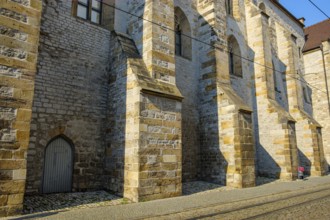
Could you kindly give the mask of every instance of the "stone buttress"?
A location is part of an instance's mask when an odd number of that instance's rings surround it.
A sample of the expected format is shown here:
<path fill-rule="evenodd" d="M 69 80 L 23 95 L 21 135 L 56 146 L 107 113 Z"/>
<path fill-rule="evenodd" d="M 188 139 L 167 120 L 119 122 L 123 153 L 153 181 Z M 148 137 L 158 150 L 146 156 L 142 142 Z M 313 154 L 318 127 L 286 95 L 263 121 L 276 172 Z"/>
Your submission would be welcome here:
<path fill-rule="evenodd" d="M 253 136 L 251 108 L 238 96 L 232 88 L 230 82 L 228 63 L 228 55 L 226 41 L 226 14 L 223 1 L 198 1 L 197 7 L 200 14 L 199 21 L 200 25 L 199 34 L 199 40 L 213 45 L 213 47 L 199 42 L 200 63 L 201 62 L 200 86 L 199 90 L 201 97 L 200 109 L 201 137 L 201 177 L 205 180 L 219 183 L 238 188 L 255 186 L 255 150 Z"/>
<path fill-rule="evenodd" d="M 32 103 L 34 92 L 34 86 L 38 48 L 40 22 L 42 2 L 38 0 L 17 1 L 1 0 L 0 19 L 0 106 L 0 217 L 8 215 L 19 214 L 23 206 L 23 199 L 25 190 L 26 172 L 26 153 L 29 145 L 30 123 L 32 112 Z"/>
<path fill-rule="evenodd" d="M 283 28 L 280 29 L 279 36 L 279 53 L 280 59 L 286 64 L 286 79 L 288 91 L 288 95 L 289 111 L 296 121 L 297 145 L 299 153 L 299 165 L 305 167 L 305 171 L 308 175 L 317 176 L 324 175 L 327 169 L 326 161 L 324 156 L 321 129 L 321 125 L 304 110 L 303 105 L 303 95 L 302 82 L 304 82 L 300 75 L 297 57 L 299 57 L 298 52 L 298 48 L 296 44 L 296 37 Z"/>
<path fill-rule="evenodd" d="M 256 120 L 256 127 L 257 139 L 258 175 L 291 180 L 297 177 L 298 156 L 295 132 L 295 121 L 289 113 L 275 101 L 275 92 L 273 79 L 272 56 L 270 39 L 267 34 L 269 22 L 268 21 L 269 16 L 264 12 L 256 8 L 250 1 L 246 2 L 247 14 L 247 26 L 249 30 L 247 36 L 249 45 L 254 53 L 254 78 L 256 93 L 256 105 L 254 108 Z"/>
<path fill-rule="evenodd" d="M 118 161 L 118 154 L 122 154 L 124 160 L 122 176 L 109 181 L 109 187 L 118 180 L 119 189 L 123 183 L 122 195 L 134 201 L 142 201 L 177 196 L 181 195 L 182 189 L 181 184 L 182 180 L 181 123 L 181 94 L 174 83 L 175 79 L 174 40 L 174 33 L 162 27 L 174 29 L 174 11 L 173 2 L 168 0 L 130 1 L 130 10 L 133 14 L 142 15 L 147 19 L 155 22 L 161 25 L 143 21 L 132 16 L 129 22 L 129 31 L 133 37 L 118 33 L 113 36 L 117 45 L 116 54 L 113 58 L 115 75 L 111 82 L 121 93 L 120 99 L 114 101 L 112 108 L 113 115 L 109 125 L 112 133 L 117 132 L 116 137 L 110 138 L 110 145 L 106 152 L 110 164 L 113 158 Z M 115 174 L 117 168 L 113 167 L 109 171 Z"/>

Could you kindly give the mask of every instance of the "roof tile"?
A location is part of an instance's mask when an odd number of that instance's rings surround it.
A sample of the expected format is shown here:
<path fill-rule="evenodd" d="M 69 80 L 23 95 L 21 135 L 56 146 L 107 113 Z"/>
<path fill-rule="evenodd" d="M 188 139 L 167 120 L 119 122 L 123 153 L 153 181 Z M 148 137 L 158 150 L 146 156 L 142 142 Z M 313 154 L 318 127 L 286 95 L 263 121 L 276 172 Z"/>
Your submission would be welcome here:
<path fill-rule="evenodd" d="M 306 43 L 304 47 L 303 52 L 305 52 L 319 47 L 322 43 L 323 42 L 330 39 L 330 19 L 328 19 L 308 27 L 304 30 L 306 38 Z"/>

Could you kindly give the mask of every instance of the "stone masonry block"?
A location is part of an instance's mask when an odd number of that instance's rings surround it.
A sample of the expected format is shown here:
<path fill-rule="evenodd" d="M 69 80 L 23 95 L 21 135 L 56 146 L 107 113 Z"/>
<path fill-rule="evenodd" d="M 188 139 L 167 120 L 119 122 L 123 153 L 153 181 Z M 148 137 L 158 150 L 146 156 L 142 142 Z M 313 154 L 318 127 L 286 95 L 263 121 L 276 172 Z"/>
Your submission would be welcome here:
<path fill-rule="evenodd" d="M 26 179 L 26 175 L 27 171 L 26 169 L 19 169 L 17 170 L 13 170 L 13 180 L 24 180 Z"/>
<path fill-rule="evenodd" d="M 174 155 L 163 155 L 163 162 L 166 163 L 176 163 L 177 161 L 177 157 Z"/>
<path fill-rule="evenodd" d="M 10 170 L 11 169 L 15 169 L 26 168 L 26 161 L 24 160 L 0 160 L 0 169 Z"/>
<path fill-rule="evenodd" d="M 5 206 L 7 203 L 8 196 L 6 195 L 0 195 L 0 207 L 3 206 Z"/>
<path fill-rule="evenodd" d="M 0 179 L 0 194 L 12 194 L 23 193 L 25 188 L 25 182 L 24 180 L 14 181 L 1 181 Z"/>
<path fill-rule="evenodd" d="M 8 200 L 7 204 L 10 205 L 18 205 L 23 203 L 24 194 L 11 194 L 13 195 L 8 195 Z"/>

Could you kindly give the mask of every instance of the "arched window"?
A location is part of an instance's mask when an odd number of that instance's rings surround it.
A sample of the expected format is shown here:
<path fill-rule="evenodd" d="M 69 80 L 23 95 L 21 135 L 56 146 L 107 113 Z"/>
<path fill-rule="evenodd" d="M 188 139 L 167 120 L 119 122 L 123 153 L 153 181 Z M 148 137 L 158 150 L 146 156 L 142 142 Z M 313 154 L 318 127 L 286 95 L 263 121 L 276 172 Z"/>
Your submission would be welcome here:
<path fill-rule="evenodd" d="M 191 30 L 189 22 L 183 11 L 180 8 L 176 7 L 175 10 L 175 54 L 179 56 L 181 56 L 188 59 L 191 59 L 192 55 L 192 47 L 191 34 Z"/>
<path fill-rule="evenodd" d="M 232 0 L 226 0 L 225 2 L 226 6 L 225 4 L 227 14 L 229 15 L 233 15 L 233 9 Z"/>
<path fill-rule="evenodd" d="M 225 6 L 227 15 L 229 15 L 233 16 L 236 20 L 240 20 L 240 9 L 239 0 L 225 0 Z"/>
<path fill-rule="evenodd" d="M 229 61 L 229 71 L 231 75 L 234 75 L 242 77 L 242 66 L 241 53 L 238 42 L 237 41 L 234 36 L 230 36 L 228 40 Z"/>

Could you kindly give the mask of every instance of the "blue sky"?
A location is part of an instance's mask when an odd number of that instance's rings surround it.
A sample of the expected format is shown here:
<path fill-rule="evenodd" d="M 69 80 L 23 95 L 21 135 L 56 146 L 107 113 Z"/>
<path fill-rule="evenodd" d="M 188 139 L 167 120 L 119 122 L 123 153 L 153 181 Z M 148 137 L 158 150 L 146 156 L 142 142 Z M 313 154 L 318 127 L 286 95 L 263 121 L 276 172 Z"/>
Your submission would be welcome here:
<path fill-rule="evenodd" d="M 304 25 L 309 26 L 319 22 L 327 19 L 328 18 L 324 15 L 307 0 L 280 0 L 280 3 L 286 7 L 290 12 L 298 18 L 304 17 L 306 20 Z M 330 16 L 330 0 L 311 0 L 320 8 L 329 16 Z"/>

